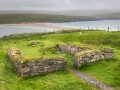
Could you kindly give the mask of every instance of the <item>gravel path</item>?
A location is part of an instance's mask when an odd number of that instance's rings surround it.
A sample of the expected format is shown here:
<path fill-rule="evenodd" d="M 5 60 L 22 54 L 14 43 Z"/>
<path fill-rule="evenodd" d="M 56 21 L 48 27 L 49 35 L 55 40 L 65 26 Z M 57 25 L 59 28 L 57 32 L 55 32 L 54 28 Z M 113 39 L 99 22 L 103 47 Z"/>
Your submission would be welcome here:
<path fill-rule="evenodd" d="M 97 88 L 99 88 L 103 90 L 116 90 L 114 89 L 113 88 L 106 85 L 91 77 L 82 73 L 81 72 L 74 69 L 69 70 L 75 75 L 82 79 L 88 83 L 91 84 Z"/>

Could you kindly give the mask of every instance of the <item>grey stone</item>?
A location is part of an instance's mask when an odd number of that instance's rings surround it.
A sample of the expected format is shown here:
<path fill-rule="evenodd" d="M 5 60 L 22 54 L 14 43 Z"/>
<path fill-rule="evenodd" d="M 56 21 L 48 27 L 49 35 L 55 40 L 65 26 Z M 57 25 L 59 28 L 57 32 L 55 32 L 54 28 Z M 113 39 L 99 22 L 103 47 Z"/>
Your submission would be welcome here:
<path fill-rule="evenodd" d="M 34 66 L 37 64 L 35 62 L 31 62 L 27 64 L 29 65 L 27 66 L 31 66 L 29 67 Z"/>

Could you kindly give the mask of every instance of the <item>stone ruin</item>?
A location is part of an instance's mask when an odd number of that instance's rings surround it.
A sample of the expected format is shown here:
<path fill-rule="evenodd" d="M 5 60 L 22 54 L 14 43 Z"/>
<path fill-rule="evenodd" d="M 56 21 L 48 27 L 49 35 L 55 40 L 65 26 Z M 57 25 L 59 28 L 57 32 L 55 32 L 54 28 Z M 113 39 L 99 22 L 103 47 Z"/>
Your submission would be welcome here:
<path fill-rule="evenodd" d="M 16 49 L 8 48 L 8 54 L 15 67 L 17 71 L 20 75 L 22 77 L 27 77 L 35 75 L 37 75 L 41 74 L 55 71 L 60 70 L 66 70 L 67 66 L 67 63 L 65 59 L 63 58 L 56 57 L 54 58 L 31 58 L 30 60 L 26 59 L 23 59 L 22 54 L 22 52 L 18 49 Z"/>
<path fill-rule="evenodd" d="M 92 50 L 92 49 L 88 47 L 84 47 L 82 46 L 83 47 L 70 43 L 66 44 L 57 44 L 57 46 L 59 49 L 59 51 L 66 52 L 67 52 L 74 55 L 79 52 L 80 52 L 88 50 Z"/>
<path fill-rule="evenodd" d="M 17 71 L 20 75 L 22 77 L 27 77 L 35 75 L 37 75 L 41 74 L 55 71 L 60 70 L 66 70 L 67 68 L 67 61 L 63 58 L 56 57 L 52 58 L 36 58 L 24 59 L 22 55 L 22 52 L 18 49 L 8 48 L 8 52 L 7 50 L 9 56 L 15 67 Z M 57 48 L 62 52 L 67 52 L 74 55 L 74 63 L 75 67 L 80 67 L 86 63 L 91 62 L 92 62 L 104 59 L 110 59 L 114 57 L 114 53 L 113 49 L 109 48 L 105 48 L 100 51 L 92 50 L 92 49 L 88 47 L 78 46 L 74 44 L 70 43 L 66 44 L 57 44 Z"/>
<path fill-rule="evenodd" d="M 57 48 L 58 47 L 60 51 L 65 52 L 67 52 L 74 55 L 74 66 L 76 67 L 80 67 L 86 63 L 91 62 L 92 62 L 104 59 L 110 59 L 114 57 L 114 52 L 112 48 L 104 48 L 100 51 L 92 50 L 91 48 L 87 47 L 81 47 L 71 43 L 67 43 L 69 44 L 57 44 Z"/>
<path fill-rule="evenodd" d="M 36 44 L 36 42 L 34 41 L 32 41 L 28 43 L 28 46 L 35 46 Z"/>
<path fill-rule="evenodd" d="M 74 63 L 75 67 L 80 67 L 85 64 L 89 62 L 92 62 L 104 59 L 108 59 L 113 58 L 114 55 L 113 50 L 108 51 L 110 52 L 97 51 L 93 50 L 89 50 L 89 51 L 80 52 L 76 54 L 75 53 L 74 59 Z"/>

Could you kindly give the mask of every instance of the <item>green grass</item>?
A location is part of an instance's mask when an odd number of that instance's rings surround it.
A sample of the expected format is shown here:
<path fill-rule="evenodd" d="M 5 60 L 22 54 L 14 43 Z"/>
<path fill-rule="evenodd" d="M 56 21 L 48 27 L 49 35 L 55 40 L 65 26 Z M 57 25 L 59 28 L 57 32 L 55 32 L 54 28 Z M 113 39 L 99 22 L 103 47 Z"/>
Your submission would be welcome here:
<path fill-rule="evenodd" d="M 76 43 L 83 46 L 88 46 L 96 50 L 100 50 L 104 47 L 109 46 L 113 48 L 115 52 L 115 58 L 111 60 L 104 60 L 86 64 L 82 67 L 77 70 L 81 70 L 80 71 L 90 75 L 95 78 L 102 82 L 111 86 L 117 89 L 118 90 L 120 90 L 120 47 L 119 49 L 120 41 L 120 33 L 118 32 L 114 32 L 96 31 L 82 31 L 83 34 L 81 35 L 77 32 L 62 33 L 52 34 L 42 35 L 42 39 L 40 35 L 37 35 L 33 37 L 22 38 L 22 36 L 18 38 L 17 37 L 13 39 L 10 38 L 11 36 L 0 40 L 0 90 L 96 90 L 95 88 L 90 85 L 87 84 L 83 81 L 79 79 L 68 71 L 60 71 L 52 73 L 24 79 L 19 77 L 15 72 L 11 63 L 10 62 L 9 58 L 6 53 L 9 46 L 15 46 L 19 48 L 23 51 L 23 54 L 29 57 L 36 56 L 36 57 L 40 56 L 44 56 L 39 50 L 42 47 L 38 45 L 41 43 L 38 43 L 35 47 L 29 46 L 26 45 L 31 41 L 42 42 L 45 44 L 43 48 L 47 51 L 45 56 L 50 56 L 50 57 L 56 55 L 61 56 L 67 59 L 68 63 L 68 68 L 74 68 L 73 63 L 73 55 L 66 53 L 57 54 L 57 53 L 52 54 L 49 52 L 49 48 L 53 47 L 58 43 L 66 43 L 71 42 Z"/>
<path fill-rule="evenodd" d="M 58 71 L 53 73 L 42 75 L 37 76 L 29 78 L 24 78 L 26 79 L 21 78 L 17 75 L 16 74 L 12 65 L 7 55 L 6 56 L 6 52 L 5 50 L 1 50 L 0 57 L 1 61 L 0 59 L 0 67 L 1 65 L 0 72 L 0 90 L 96 90 L 96 89 L 92 87 L 93 86 L 87 84 L 72 74 L 68 71 Z M 64 55 L 67 57 L 66 55 L 68 54 Z M 5 83 L 2 83 L 3 82 Z"/>
<path fill-rule="evenodd" d="M 115 87 L 119 90 L 120 90 L 120 76 L 119 78 L 120 74 L 120 67 L 119 63 L 120 61 L 119 57 L 120 59 L 119 53 L 120 55 L 120 51 L 115 49 L 115 58 L 110 60 L 104 60 L 96 62 L 86 64 L 86 65 L 78 69 L 81 71 L 94 77 L 102 82 L 103 82 L 110 86 Z"/>

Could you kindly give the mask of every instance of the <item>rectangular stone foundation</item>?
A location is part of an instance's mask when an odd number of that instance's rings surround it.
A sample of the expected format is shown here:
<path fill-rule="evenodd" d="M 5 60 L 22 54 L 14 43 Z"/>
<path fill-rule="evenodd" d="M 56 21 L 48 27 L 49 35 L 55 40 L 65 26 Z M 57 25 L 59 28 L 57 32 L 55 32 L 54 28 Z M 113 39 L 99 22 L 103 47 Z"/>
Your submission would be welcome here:
<path fill-rule="evenodd" d="M 65 52 L 67 52 L 74 55 L 79 52 L 90 50 L 93 50 L 89 47 L 79 46 L 75 44 L 69 43 L 65 44 L 57 44 L 57 48 L 58 47 L 60 51 Z"/>
<path fill-rule="evenodd" d="M 65 59 L 63 58 L 57 58 L 59 57 L 51 58 L 32 58 L 32 59 L 31 61 L 27 60 L 22 60 L 22 58 L 20 50 L 13 50 L 9 48 L 8 49 L 8 54 L 15 67 L 16 68 L 18 73 L 19 73 L 21 77 L 27 77 L 41 74 L 55 71 L 62 70 L 66 70 L 67 66 L 67 63 Z"/>
<path fill-rule="evenodd" d="M 85 64 L 89 62 L 92 62 L 104 59 L 110 59 L 114 57 L 114 54 L 113 49 L 108 50 L 107 48 L 106 50 L 102 51 L 89 50 L 87 51 L 76 53 L 74 57 L 74 63 L 75 67 L 80 67 Z"/>

